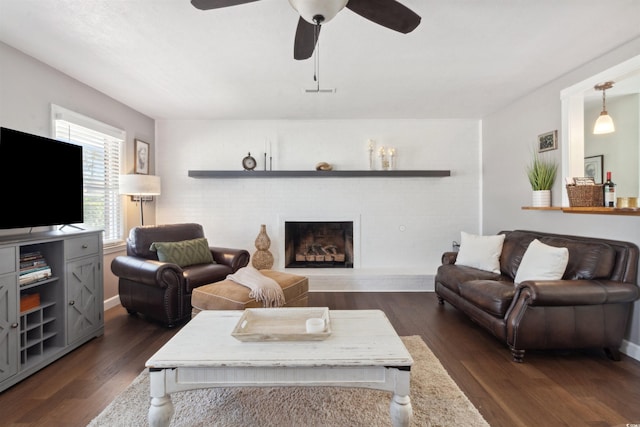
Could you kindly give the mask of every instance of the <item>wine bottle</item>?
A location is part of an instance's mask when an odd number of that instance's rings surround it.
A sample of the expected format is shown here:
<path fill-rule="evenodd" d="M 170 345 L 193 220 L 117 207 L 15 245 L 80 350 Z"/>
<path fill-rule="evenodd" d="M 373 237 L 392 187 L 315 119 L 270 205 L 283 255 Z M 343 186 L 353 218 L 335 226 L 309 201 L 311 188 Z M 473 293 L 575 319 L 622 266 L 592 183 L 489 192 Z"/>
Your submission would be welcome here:
<path fill-rule="evenodd" d="M 606 181 L 604 184 L 604 207 L 615 207 L 616 201 L 616 187 L 615 183 L 611 179 L 611 172 L 607 170 L 606 177 Z"/>

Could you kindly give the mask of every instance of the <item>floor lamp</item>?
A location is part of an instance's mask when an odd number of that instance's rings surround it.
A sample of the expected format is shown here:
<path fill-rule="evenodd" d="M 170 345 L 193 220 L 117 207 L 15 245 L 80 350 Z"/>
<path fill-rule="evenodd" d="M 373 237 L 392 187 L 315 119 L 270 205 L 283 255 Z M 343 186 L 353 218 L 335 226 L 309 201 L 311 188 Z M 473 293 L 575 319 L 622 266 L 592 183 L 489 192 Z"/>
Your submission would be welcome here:
<path fill-rule="evenodd" d="M 161 195 L 161 185 L 160 176 L 136 174 L 119 175 L 119 193 L 125 195 L 130 195 L 133 202 L 134 201 L 139 201 L 140 205 L 140 215 L 141 225 L 144 225 L 144 221 L 143 204 L 145 200 L 145 197 L 157 195 Z"/>

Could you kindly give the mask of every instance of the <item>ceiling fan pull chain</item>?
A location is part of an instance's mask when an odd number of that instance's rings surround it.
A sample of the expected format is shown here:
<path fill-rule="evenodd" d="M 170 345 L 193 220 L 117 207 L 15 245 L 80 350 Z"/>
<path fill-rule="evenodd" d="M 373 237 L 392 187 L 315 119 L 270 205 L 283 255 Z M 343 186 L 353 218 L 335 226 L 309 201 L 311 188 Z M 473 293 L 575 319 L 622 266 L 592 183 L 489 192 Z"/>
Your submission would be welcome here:
<path fill-rule="evenodd" d="M 316 84 L 317 82 L 317 89 L 319 92 L 320 88 L 320 58 L 319 60 L 320 52 L 320 44 L 318 34 L 319 36 L 319 31 L 320 25 L 318 24 L 317 23 L 315 35 L 316 33 L 316 39 L 315 60 L 315 69 L 316 67 L 315 73 L 317 77 Z"/>
<path fill-rule="evenodd" d="M 317 58 L 315 52 L 314 55 L 314 69 L 313 78 L 314 82 L 317 82 Z"/>
<path fill-rule="evenodd" d="M 319 90 L 320 85 L 319 82 L 319 36 L 320 24 L 316 19 L 316 23 L 314 29 L 314 44 L 315 48 L 313 53 L 314 65 L 314 72 L 313 79 L 316 83 L 316 90 L 320 91 Z"/>

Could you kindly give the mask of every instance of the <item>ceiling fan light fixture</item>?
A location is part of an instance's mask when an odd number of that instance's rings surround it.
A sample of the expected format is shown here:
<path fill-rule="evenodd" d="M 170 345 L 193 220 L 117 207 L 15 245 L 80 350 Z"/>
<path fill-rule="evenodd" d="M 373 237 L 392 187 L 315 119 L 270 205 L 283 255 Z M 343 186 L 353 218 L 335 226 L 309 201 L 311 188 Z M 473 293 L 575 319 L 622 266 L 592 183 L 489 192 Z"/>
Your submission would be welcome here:
<path fill-rule="evenodd" d="M 602 111 L 599 116 L 595 123 L 593 133 L 597 135 L 611 133 L 615 132 L 615 127 L 612 118 L 608 114 L 606 108 L 606 104 L 605 91 L 613 87 L 614 82 L 610 81 L 602 84 L 596 85 L 594 88 L 597 90 L 602 90 L 603 96 L 603 102 Z"/>
<path fill-rule="evenodd" d="M 335 17 L 337 13 L 341 11 L 345 7 L 349 0 L 289 0 L 291 5 L 299 14 L 304 20 L 314 25 L 318 24 L 318 16 L 322 17 L 320 23 L 325 24 Z"/>

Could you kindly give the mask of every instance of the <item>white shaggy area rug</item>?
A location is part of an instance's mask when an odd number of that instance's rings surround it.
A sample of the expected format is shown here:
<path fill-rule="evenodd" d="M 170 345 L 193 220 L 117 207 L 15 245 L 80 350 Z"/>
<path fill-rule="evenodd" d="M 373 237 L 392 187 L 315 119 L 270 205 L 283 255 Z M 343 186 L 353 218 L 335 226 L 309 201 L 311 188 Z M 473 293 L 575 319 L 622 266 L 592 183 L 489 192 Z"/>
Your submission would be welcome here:
<path fill-rule="evenodd" d="M 176 410 L 170 426 L 175 427 L 218 426 L 259 427 L 315 426 L 320 427 L 391 426 L 389 407 L 392 396 L 390 392 L 365 389 L 330 387 L 240 387 L 236 388 L 219 388 L 178 392 L 171 395 Z M 411 372 L 411 390 L 410 395 L 413 411 L 412 426 L 433 427 L 469 426 L 480 427 L 489 425 L 448 374 L 439 361 L 419 336 L 401 337 L 414 360 Z M 149 390 L 149 377 L 146 369 L 97 417 L 90 423 L 88 427 L 119 426 L 148 426 L 147 413 L 150 403 Z"/>

